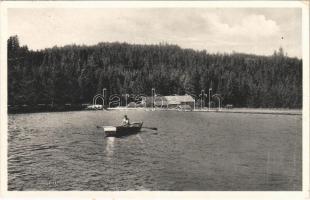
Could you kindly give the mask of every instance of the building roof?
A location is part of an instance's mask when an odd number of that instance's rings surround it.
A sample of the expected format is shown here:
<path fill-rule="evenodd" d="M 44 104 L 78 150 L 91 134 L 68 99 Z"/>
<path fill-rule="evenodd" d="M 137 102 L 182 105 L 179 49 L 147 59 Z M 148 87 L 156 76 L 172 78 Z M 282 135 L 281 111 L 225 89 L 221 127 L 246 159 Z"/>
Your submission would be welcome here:
<path fill-rule="evenodd" d="M 177 95 L 173 96 L 156 96 L 154 100 L 155 101 L 155 105 L 178 105 L 182 103 L 193 103 L 195 100 L 189 95 Z M 148 97 L 147 96 L 146 101 L 152 102 L 153 100 L 153 98 L 152 97 Z"/>
<path fill-rule="evenodd" d="M 164 96 L 164 97 L 168 103 L 169 104 L 176 104 L 187 103 L 194 102 L 194 99 L 189 95 L 184 95 L 180 96 Z"/>

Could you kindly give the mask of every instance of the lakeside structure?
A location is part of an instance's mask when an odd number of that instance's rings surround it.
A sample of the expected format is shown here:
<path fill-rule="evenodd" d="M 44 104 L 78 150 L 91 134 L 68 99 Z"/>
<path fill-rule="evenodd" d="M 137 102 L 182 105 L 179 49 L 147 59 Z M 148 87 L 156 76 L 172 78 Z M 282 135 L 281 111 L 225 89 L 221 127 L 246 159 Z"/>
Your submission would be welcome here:
<path fill-rule="evenodd" d="M 195 108 L 195 99 L 191 96 L 187 94 L 183 95 L 179 95 L 167 96 L 161 96 L 147 97 L 143 99 L 140 105 L 143 105 L 143 107 L 148 107 L 172 109 L 184 108 L 193 109 Z"/>
<path fill-rule="evenodd" d="M 103 89 L 103 93 L 95 96 L 93 101 L 93 105 L 90 105 L 91 108 L 95 110 L 125 110 L 144 109 L 150 111 L 181 111 L 204 112 L 236 113 L 259 114 L 266 114 L 289 115 L 302 115 L 302 109 L 279 109 L 275 108 L 271 109 L 265 108 L 234 108 L 232 104 L 228 104 L 221 108 L 223 99 L 220 94 L 216 94 L 212 95 L 210 87 L 209 91 L 209 95 L 204 93 L 203 89 L 197 99 L 195 95 L 184 94 L 186 95 L 178 95 L 162 96 L 155 93 L 155 89 L 153 87 L 152 92 L 152 96 L 136 95 L 137 96 L 127 94 L 118 96 L 116 95 L 111 96 L 108 98 L 106 89 Z M 121 97 L 124 96 L 126 104 L 125 106 L 121 106 Z M 102 101 L 103 105 L 97 104 L 97 100 L 99 97 Z M 117 99 L 117 106 L 113 107 L 109 107 L 110 103 L 116 103 Z M 105 105 L 106 100 L 104 99 L 111 100 Z M 136 101 L 130 101 L 128 97 Z"/>
<path fill-rule="evenodd" d="M 163 96 L 155 93 L 155 89 L 152 87 L 152 96 L 128 94 L 124 94 L 118 95 L 116 94 L 108 96 L 107 88 L 103 88 L 102 94 L 97 94 L 93 97 L 92 104 L 87 103 L 81 104 L 67 104 L 63 105 L 51 104 L 25 105 L 16 105 L 14 106 L 8 105 L 8 112 L 13 114 L 14 113 L 48 112 L 88 110 L 126 110 L 143 109 L 149 111 L 181 111 L 204 112 L 236 113 L 266 114 L 289 115 L 302 115 L 302 109 L 268 108 L 234 108 L 234 105 L 230 104 L 222 105 L 223 99 L 221 95 L 217 94 L 212 95 L 212 88 L 209 89 L 209 94 L 205 94 L 204 89 L 199 96 L 191 95 L 187 94 L 183 95 L 176 95 Z"/>
<path fill-rule="evenodd" d="M 148 96 L 141 94 L 119 94 L 107 95 L 107 90 L 105 87 L 102 91 L 102 94 L 96 94 L 93 98 L 93 104 L 89 108 L 98 109 L 98 105 L 97 103 L 100 99 L 103 105 L 99 108 L 113 108 L 118 107 L 135 108 L 140 107 L 150 108 L 175 109 L 179 109 L 194 110 L 199 107 L 200 109 L 204 109 L 206 104 L 206 100 L 209 96 L 208 106 L 210 111 L 211 105 L 216 105 L 216 103 L 210 100 L 217 99 L 218 110 L 222 109 L 221 108 L 221 104 L 222 98 L 219 94 L 211 95 L 212 88 L 209 89 L 209 95 L 205 94 L 204 90 L 201 90 L 201 94 L 199 96 L 187 94 L 183 95 L 176 95 L 178 94 L 165 96 L 156 93 L 154 88 L 152 88 L 152 95 Z"/>

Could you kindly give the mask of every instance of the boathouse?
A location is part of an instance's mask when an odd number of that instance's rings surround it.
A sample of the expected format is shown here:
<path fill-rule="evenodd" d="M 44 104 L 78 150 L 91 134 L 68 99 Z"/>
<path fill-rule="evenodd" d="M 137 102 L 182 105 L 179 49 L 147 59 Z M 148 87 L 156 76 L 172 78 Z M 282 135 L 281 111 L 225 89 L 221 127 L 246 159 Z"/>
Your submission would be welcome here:
<path fill-rule="evenodd" d="M 164 96 L 165 100 L 166 98 L 166 103 L 168 108 L 177 108 L 177 107 L 186 105 L 192 107 L 193 109 L 195 101 L 192 96 L 188 95 L 177 95 L 175 96 Z"/>
<path fill-rule="evenodd" d="M 186 105 L 191 107 L 192 109 L 194 106 L 194 104 L 195 100 L 189 95 L 175 95 L 171 96 L 155 96 L 153 100 L 153 97 L 147 97 L 146 99 L 146 103 L 147 107 L 151 107 L 154 102 L 154 106 L 158 107 L 167 108 L 178 108 L 178 107 Z"/>

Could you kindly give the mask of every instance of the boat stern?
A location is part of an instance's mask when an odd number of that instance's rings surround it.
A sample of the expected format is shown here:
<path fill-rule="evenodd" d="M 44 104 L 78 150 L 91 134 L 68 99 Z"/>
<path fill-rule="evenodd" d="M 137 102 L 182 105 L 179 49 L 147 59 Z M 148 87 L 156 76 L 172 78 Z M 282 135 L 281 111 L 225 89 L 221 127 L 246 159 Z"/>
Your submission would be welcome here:
<path fill-rule="evenodd" d="M 112 136 L 116 134 L 117 128 L 113 126 L 104 126 L 103 129 L 106 136 Z"/>

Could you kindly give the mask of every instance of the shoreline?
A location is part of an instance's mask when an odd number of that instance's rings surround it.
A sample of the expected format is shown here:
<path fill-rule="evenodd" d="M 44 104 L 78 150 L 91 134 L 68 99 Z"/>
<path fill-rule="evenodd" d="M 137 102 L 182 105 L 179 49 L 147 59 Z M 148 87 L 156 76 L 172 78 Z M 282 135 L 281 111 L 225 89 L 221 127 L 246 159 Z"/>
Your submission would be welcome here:
<path fill-rule="evenodd" d="M 155 111 L 170 111 L 189 112 L 204 112 L 223 113 L 241 113 L 250 114 L 265 114 L 284 115 L 302 115 L 302 109 L 294 109 L 274 108 L 235 108 L 229 109 L 223 108 L 219 110 L 220 109 L 214 109 L 208 110 L 207 108 L 205 109 L 197 109 L 189 111 L 189 110 L 168 109 L 157 108 L 154 110 L 151 108 L 143 109 L 145 108 L 127 108 L 127 110 L 136 110 Z M 110 108 L 107 110 L 126 110 L 126 108 Z"/>
<path fill-rule="evenodd" d="M 80 107 L 76 107 L 73 109 L 57 109 L 35 110 L 37 109 L 31 110 L 18 110 L 10 111 L 10 109 L 9 108 L 7 114 L 18 114 L 37 113 L 62 112 L 83 111 L 101 111 L 105 112 L 116 111 L 122 111 L 126 110 L 131 111 L 137 110 L 144 111 L 168 111 L 189 112 L 203 112 L 224 113 L 238 113 L 243 114 L 241 113 L 248 114 L 264 114 L 285 115 L 302 115 L 302 109 L 297 109 L 275 108 L 233 108 L 229 109 L 225 108 L 217 109 L 214 108 L 210 110 L 208 108 L 191 110 L 185 110 L 168 108 L 147 108 L 143 107 L 137 108 L 130 108 L 122 107 L 110 108 L 98 110 L 88 110 Z"/>
<path fill-rule="evenodd" d="M 212 112 L 227 113 L 236 113 L 253 114 L 266 114 L 283 115 L 302 115 L 302 109 L 264 109 L 256 108 L 258 109 L 248 108 L 238 108 L 234 109 L 227 109 L 219 111 L 214 111 L 212 110 L 208 112 Z"/>

